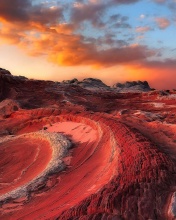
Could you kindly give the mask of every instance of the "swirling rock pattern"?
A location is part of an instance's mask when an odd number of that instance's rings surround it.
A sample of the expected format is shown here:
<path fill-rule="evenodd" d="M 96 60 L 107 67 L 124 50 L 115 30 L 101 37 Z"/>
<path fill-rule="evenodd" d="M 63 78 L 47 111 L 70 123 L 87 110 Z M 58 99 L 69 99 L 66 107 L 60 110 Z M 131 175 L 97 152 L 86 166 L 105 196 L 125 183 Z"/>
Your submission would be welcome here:
<path fill-rule="evenodd" d="M 90 220 L 94 219 L 98 220 L 115 219 L 138 220 L 149 219 L 156 220 L 175 219 L 176 211 L 176 201 L 175 197 L 176 185 L 176 132 L 175 117 L 176 109 L 175 100 L 176 94 L 173 90 L 165 93 L 157 91 L 145 93 L 117 93 L 113 90 L 103 91 L 90 91 L 76 85 L 71 85 L 40 81 L 32 81 L 20 78 L 19 81 L 8 75 L 10 82 L 5 79 L 4 84 L 7 92 L 5 98 L 14 99 L 18 104 L 18 108 L 3 116 L 0 122 L 0 167 L 1 171 L 0 182 L 0 219 L 14 220 L 19 219 L 29 220 L 34 219 L 39 220 L 50 219 L 57 220 L 79 219 Z M 31 93 L 36 87 L 36 99 Z"/>

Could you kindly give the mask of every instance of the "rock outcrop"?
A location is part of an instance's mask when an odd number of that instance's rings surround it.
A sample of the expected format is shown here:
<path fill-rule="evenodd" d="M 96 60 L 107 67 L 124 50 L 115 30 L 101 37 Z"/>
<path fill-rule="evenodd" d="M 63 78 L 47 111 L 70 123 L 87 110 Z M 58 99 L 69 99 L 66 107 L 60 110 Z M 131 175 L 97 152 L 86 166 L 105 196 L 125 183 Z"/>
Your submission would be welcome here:
<path fill-rule="evenodd" d="M 0 119 L 5 118 L 12 114 L 12 113 L 16 111 L 20 108 L 19 104 L 15 101 L 14 100 L 6 99 L 7 100 L 2 100 L 4 101 L 0 102 Z"/>
<path fill-rule="evenodd" d="M 160 220 L 171 220 L 176 218 L 176 201 L 175 197 L 176 191 L 176 107 L 175 103 L 176 91 L 170 91 L 165 95 L 161 95 L 159 91 L 137 92 L 118 93 L 116 88 L 107 89 L 101 81 L 93 79 L 85 79 L 80 83 L 76 80 L 60 83 L 49 81 L 31 80 L 21 77 L 15 77 L 11 75 L 5 74 L 0 81 L 3 85 L 0 107 L 0 170 L 0 219 L 10 220 L 25 219 L 23 220 L 40 219 L 66 220 L 70 219 L 101 220 L 111 219 L 122 220 L 141 220 L 145 219 Z M 125 88 L 138 87 L 139 84 L 147 89 L 148 83 L 127 83 Z M 103 89 L 95 90 L 86 88 L 92 85 Z"/>
<path fill-rule="evenodd" d="M 5 75 L 3 74 L 11 75 L 10 71 L 6 70 L 7 69 L 0 68 L 0 75 Z"/>
<path fill-rule="evenodd" d="M 106 91 L 110 90 L 110 87 L 103 83 L 101 80 L 93 78 L 87 78 L 82 81 L 78 83 L 80 84 L 79 85 L 84 88 L 92 91 L 98 91 L 96 90 L 100 91 L 104 91 L 108 90 Z"/>
<path fill-rule="evenodd" d="M 79 81 L 75 78 L 71 80 L 64 80 L 63 83 L 66 84 L 73 85 L 77 85 L 85 89 L 93 91 L 106 91 L 111 90 L 111 88 L 105 84 L 99 79 L 91 78 L 86 78 L 81 81 Z"/>
<path fill-rule="evenodd" d="M 131 82 L 127 81 L 127 82 L 123 84 L 124 83 L 117 83 L 113 85 L 113 89 L 114 88 L 119 92 L 147 92 L 152 90 L 149 85 L 147 81 L 133 81 Z"/>
<path fill-rule="evenodd" d="M 4 81 L 5 77 L 7 77 L 9 77 L 7 76 L 12 74 L 8 71 L 2 68 L 0 68 L 0 101 L 2 99 L 4 94 L 3 93 L 5 89 L 5 81 L 4 83 L 5 79 Z"/>

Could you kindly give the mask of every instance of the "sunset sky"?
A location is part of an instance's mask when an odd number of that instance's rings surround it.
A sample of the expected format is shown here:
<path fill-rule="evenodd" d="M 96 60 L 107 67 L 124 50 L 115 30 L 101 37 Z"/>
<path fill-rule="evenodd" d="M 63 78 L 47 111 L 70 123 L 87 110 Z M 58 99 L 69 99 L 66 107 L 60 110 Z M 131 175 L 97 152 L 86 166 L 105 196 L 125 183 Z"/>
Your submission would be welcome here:
<path fill-rule="evenodd" d="M 167 89 L 176 88 L 176 0 L 76 0 L 78 1 L 68 0 L 45 1 L 39 0 L 0 0 L 0 67 L 10 70 L 13 75 L 24 75 L 29 78 L 46 79 L 61 81 L 65 79 L 70 79 L 75 78 L 82 79 L 88 77 L 99 78 L 109 85 L 128 80 L 148 80 L 152 87 L 160 89 Z"/>

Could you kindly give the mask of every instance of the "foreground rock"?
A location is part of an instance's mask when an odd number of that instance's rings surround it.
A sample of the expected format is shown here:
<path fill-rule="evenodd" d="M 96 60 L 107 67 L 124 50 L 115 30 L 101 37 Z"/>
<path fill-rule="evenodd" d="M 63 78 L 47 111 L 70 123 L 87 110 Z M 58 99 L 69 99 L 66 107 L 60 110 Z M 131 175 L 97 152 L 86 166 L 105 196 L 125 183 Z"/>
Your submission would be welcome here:
<path fill-rule="evenodd" d="M 146 93 L 117 93 L 116 89 L 110 89 L 106 90 L 99 80 L 85 79 L 85 84 L 80 86 L 78 81 L 60 83 L 48 81 L 36 81 L 10 75 L 10 78 L 2 77 L 1 82 L 5 86 L 2 90 L 1 103 L 3 107 L 1 111 L 0 132 L 1 179 L 0 190 L 1 205 L 0 210 L 0 219 L 13 220 L 22 219 L 26 220 L 37 219 L 60 219 L 64 220 L 73 219 L 111 219 L 140 220 L 147 219 L 158 220 L 175 219 L 176 215 L 175 209 L 176 205 L 175 193 L 176 179 L 176 106 L 175 101 L 176 91 L 169 91 L 166 95 L 162 95 L 160 91 L 150 91 Z M 102 90 L 87 89 L 86 86 L 91 84 L 103 86 Z M 13 105 L 18 104 L 19 108 L 14 111 L 9 108 L 9 101 Z M 61 145 L 63 154 L 52 154 L 54 148 L 59 153 Z M 47 169 L 51 161 L 53 161 L 53 165 L 49 167 L 54 169 Z M 3 112 L 8 112 L 4 117 Z"/>

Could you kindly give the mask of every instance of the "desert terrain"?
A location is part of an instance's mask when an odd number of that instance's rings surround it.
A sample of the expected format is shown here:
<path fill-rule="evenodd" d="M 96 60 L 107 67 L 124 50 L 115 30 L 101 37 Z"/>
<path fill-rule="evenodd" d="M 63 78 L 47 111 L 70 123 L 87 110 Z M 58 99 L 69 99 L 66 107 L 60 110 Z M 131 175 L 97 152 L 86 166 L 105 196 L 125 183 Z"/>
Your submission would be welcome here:
<path fill-rule="evenodd" d="M 176 90 L 168 90 L 162 91 L 151 89 L 148 83 L 144 81 L 126 82 L 125 84 L 117 83 L 112 87 L 106 85 L 99 80 L 90 78 L 80 81 L 76 79 L 59 82 L 36 80 L 28 79 L 22 76 L 13 76 L 8 70 L 0 69 L 0 210 L 0 219 L 5 220 L 78 220 L 171 220 L 176 219 Z"/>

